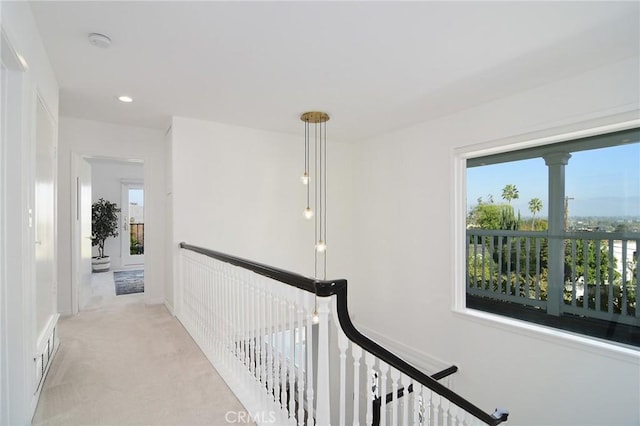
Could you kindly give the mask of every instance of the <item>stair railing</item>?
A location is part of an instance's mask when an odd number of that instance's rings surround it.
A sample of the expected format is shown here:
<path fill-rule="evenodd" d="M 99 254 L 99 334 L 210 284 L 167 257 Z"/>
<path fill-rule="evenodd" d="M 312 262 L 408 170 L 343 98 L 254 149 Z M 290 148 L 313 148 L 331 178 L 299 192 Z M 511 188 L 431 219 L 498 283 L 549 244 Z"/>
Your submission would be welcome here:
<path fill-rule="evenodd" d="M 370 425 L 496 425 L 507 420 L 508 412 L 499 409 L 489 414 L 440 383 L 438 379 L 457 371 L 455 365 L 431 377 L 360 333 L 351 322 L 347 308 L 347 280 L 322 281 L 182 242 L 180 248 L 179 280 L 175 297 L 175 314 L 247 410 L 252 420 L 259 424 L 296 425 L 365 424 Z"/>

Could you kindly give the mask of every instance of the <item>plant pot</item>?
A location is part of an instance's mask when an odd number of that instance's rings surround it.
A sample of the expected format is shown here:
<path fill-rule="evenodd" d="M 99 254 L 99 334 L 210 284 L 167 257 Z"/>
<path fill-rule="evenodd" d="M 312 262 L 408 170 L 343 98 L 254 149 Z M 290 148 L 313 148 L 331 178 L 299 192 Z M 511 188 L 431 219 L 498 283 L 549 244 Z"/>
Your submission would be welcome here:
<path fill-rule="evenodd" d="M 95 272 L 101 272 L 108 271 L 110 267 L 110 256 L 106 256 L 102 257 L 92 257 L 92 271 Z"/>

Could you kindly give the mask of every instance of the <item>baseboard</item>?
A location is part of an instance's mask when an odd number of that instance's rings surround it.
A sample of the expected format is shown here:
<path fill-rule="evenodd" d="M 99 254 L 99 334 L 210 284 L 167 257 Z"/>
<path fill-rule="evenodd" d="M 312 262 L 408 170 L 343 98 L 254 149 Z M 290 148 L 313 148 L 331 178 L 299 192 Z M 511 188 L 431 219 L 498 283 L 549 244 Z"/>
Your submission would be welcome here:
<path fill-rule="evenodd" d="M 173 306 L 167 301 L 165 299 L 164 304 L 164 305 L 172 316 L 175 316 L 174 309 L 173 311 Z"/>
<path fill-rule="evenodd" d="M 150 305 L 164 304 L 165 303 L 165 299 L 163 298 L 156 298 L 154 299 L 147 299 L 145 300 L 145 304 Z"/>
<path fill-rule="evenodd" d="M 35 354 L 34 359 L 36 370 L 41 372 L 41 374 L 36 373 L 37 386 L 32 398 L 30 409 L 29 418 L 33 419 L 43 387 L 54 359 L 57 354 L 60 344 L 59 338 L 57 334 L 57 324 L 59 317 L 58 313 L 51 318 L 48 325 L 44 330 L 39 339 L 43 341 L 38 343 L 38 353 Z"/>
<path fill-rule="evenodd" d="M 363 326 L 358 326 L 361 332 L 365 335 L 407 362 L 425 373 L 430 375 L 452 366 L 454 363 L 447 363 L 439 359 L 381 334 Z"/>

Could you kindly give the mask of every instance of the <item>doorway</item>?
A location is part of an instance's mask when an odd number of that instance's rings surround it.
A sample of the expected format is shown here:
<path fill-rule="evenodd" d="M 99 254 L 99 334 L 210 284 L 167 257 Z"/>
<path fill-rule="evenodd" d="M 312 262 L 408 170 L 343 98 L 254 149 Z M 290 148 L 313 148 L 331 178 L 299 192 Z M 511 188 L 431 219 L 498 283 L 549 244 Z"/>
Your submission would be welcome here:
<path fill-rule="evenodd" d="M 139 303 L 144 301 L 145 297 L 143 285 L 134 292 L 123 294 L 118 286 L 123 283 L 115 277 L 123 270 L 144 272 L 144 162 L 137 160 L 128 160 L 72 153 L 72 204 L 76 210 L 73 215 L 75 222 L 72 229 L 72 310 L 74 314 L 80 311 L 98 309 L 115 304 Z M 97 246 L 91 247 L 91 205 L 101 198 L 116 204 L 119 209 L 118 236 L 106 238 L 104 253 L 110 257 L 111 266 L 107 272 L 91 272 L 91 256 L 97 256 Z M 123 191 L 125 185 L 127 190 Z"/>
<path fill-rule="evenodd" d="M 140 265 L 144 263 L 144 185 L 140 182 L 132 182 L 124 181 L 122 184 L 122 213 L 121 211 L 122 231 L 121 246 L 122 254 L 122 266 Z"/>

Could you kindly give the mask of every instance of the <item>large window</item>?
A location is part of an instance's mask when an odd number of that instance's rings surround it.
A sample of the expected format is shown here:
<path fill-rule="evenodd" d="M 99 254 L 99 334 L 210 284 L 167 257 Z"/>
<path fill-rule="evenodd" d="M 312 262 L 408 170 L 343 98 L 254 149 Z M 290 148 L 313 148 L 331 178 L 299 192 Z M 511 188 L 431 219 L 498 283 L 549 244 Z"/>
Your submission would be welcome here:
<path fill-rule="evenodd" d="M 477 309 L 634 346 L 640 346 L 640 311 L 637 307 L 639 272 L 637 267 L 640 244 L 640 128 L 467 160 L 466 303 L 468 308 Z"/>

